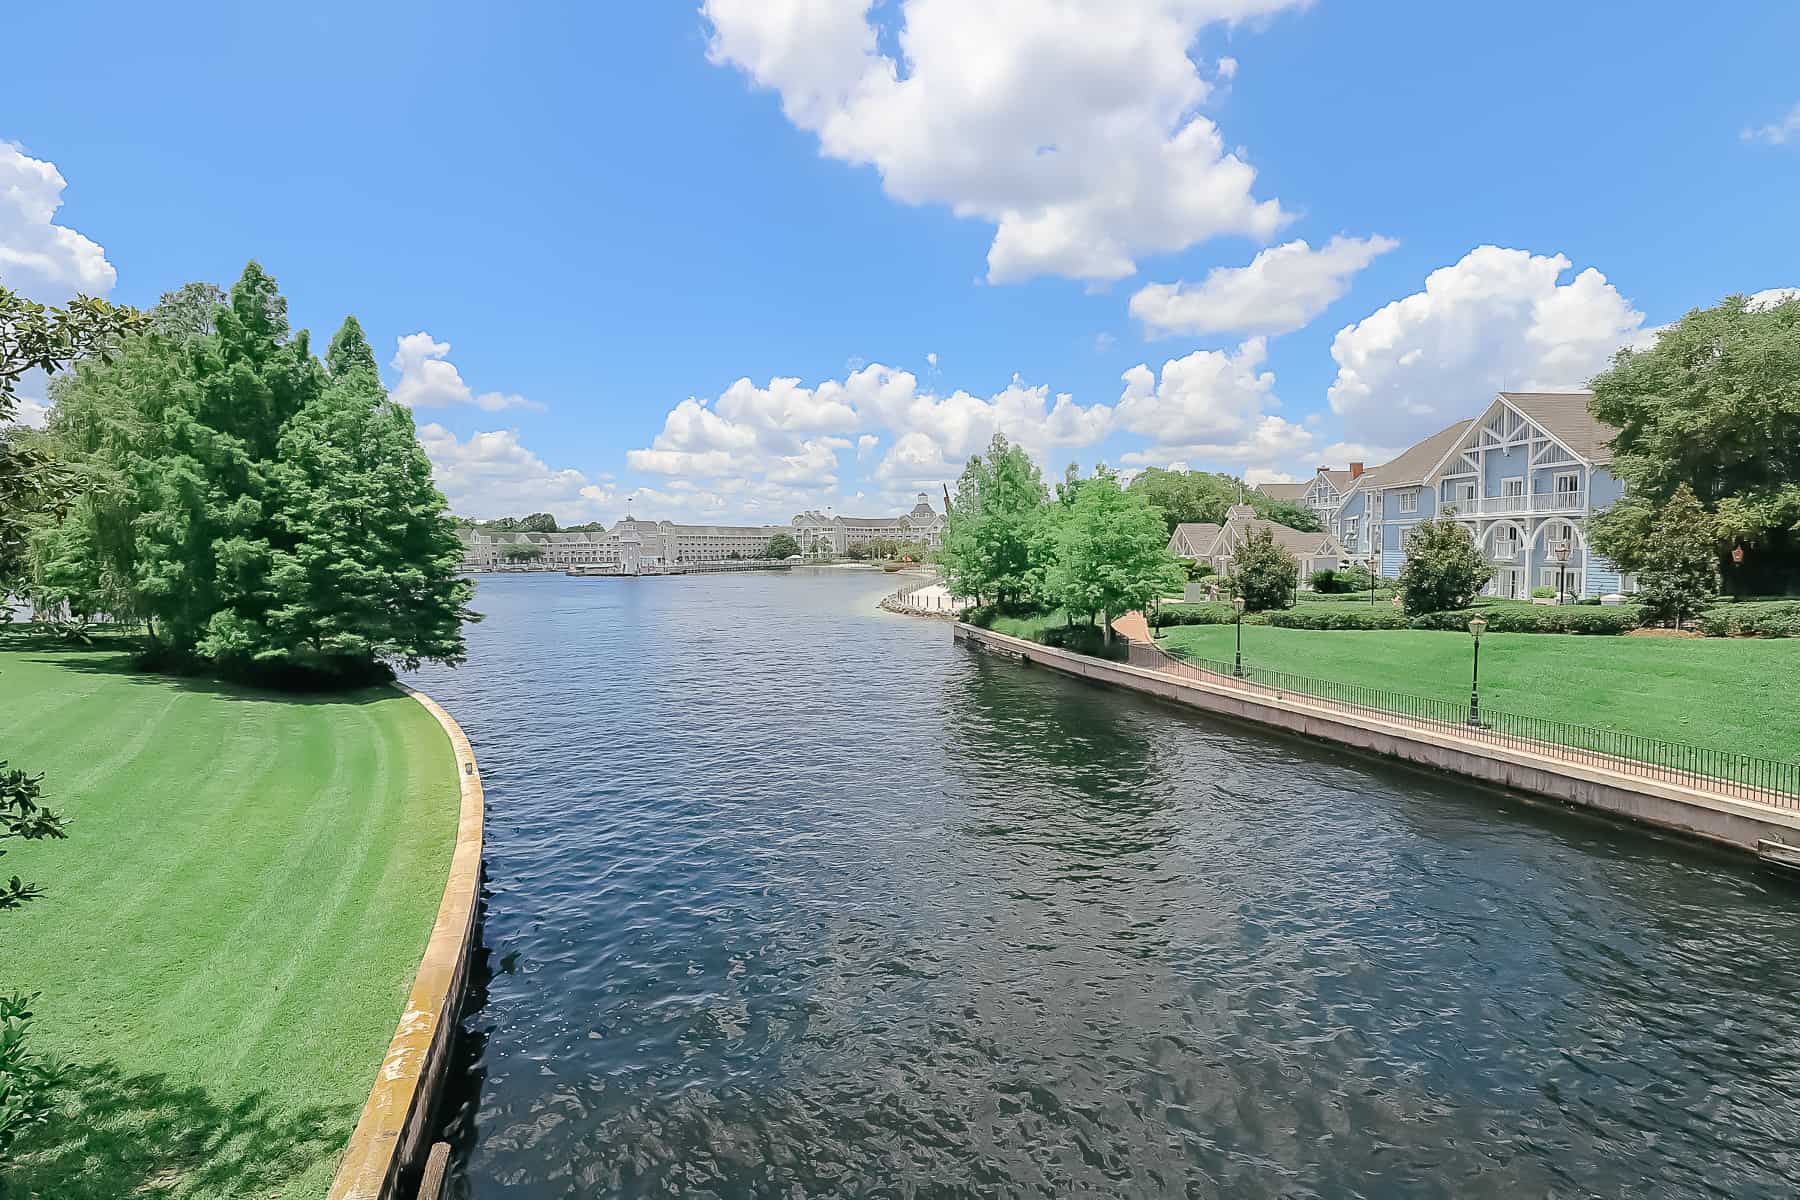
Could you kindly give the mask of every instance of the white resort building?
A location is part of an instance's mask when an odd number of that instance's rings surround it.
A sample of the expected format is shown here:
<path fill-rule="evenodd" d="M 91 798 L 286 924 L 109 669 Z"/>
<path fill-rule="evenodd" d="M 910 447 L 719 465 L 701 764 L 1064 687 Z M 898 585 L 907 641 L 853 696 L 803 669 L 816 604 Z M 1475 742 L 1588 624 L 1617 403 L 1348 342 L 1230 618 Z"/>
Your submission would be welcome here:
<path fill-rule="evenodd" d="M 471 572 L 511 567 L 544 570 L 588 566 L 635 571 L 643 567 L 711 563 L 763 558 L 772 537 L 788 533 L 805 551 L 842 557 L 852 545 L 880 539 L 919 543 L 933 549 L 941 546 L 946 517 L 931 508 L 927 494 L 921 492 L 913 509 L 902 516 L 886 518 L 836 517 L 814 512 L 798 514 L 786 525 L 745 526 L 684 524 L 624 517 L 606 531 L 545 533 L 488 531 L 466 528 L 457 530 L 464 549 L 462 568 Z M 513 548 L 525 545 L 536 547 L 536 553 Z"/>

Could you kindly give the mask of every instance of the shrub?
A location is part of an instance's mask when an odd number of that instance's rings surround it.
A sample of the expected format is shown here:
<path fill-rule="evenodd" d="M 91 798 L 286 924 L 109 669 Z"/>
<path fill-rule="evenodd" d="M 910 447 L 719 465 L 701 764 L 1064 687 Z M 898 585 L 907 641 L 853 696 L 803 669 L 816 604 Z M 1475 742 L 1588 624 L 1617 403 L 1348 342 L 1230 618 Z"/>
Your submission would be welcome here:
<path fill-rule="evenodd" d="M 1217 572 L 1211 563 L 1195 561 L 1184 564 L 1189 581 L 1205 578 L 1213 575 Z"/>
<path fill-rule="evenodd" d="M 1152 624 L 1157 628 L 1194 625 L 1230 624 L 1234 618 L 1234 609 L 1227 603 L 1198 603 L 1161 606 L 1153 615 Z"/>
<path fill-rule="evenodd" d="M 1313 572 L 1310 577 L 1311 588 L 1315 593 L 1326 594 L 1336 593 L 1341 590 L 1339 577 L 1341 573 L 1333 570 L 1326 569 Z"/>
<path fill-rule="evenodd" d="M 1562 606 L 1502 606 L 1448 610 L 1420 615 L 1410 620 L 1411 628 L 1466 632 L 1469 620 L 1479 612 L 1486 620 L 1488 633 L 1555 633 L 1597 635 L 1618 635 L 1640 626 L 1643 619 L 1642 607 L 1629 605 L 1613 607 Z"/>
<path fill-rule="evenodd" d="M 1741 603 L 1714 607 L 1701 614 L 1698 623 L 1702 631 L 1709 636 L 1780 637 L 1800 637 L 1800 601 L 1779 601 L 1762 603 Z"/>
<path fill-rule="evenodd" d="M 1244 597 L 1247 612 L 1258 612 L 1291 606 L 1298 578 L 1298 561 L 1275 541 L 1272 528 L 1265 526 L 1249 537 L 1233 557 L 1233 568 L 1237 583 L 1237 593 Z"/>
<path fill-rule="evenodd" d="M 1547 586 L 1539 586 L 1531 589 L 1530 594 L 1532 598 L 1539 599 L 1547 599 L 1555 597 L 1556 591 L 1553 587 Z"/>
<path fill-rule="evenodd" d="M 1493 569 L 1483 558 L 1466 528 L 1450 520 L 1431 520 L 1416 525 L 1407 536 L 1405 546 L 1407 558 L 1401 570 L 1399 582 L 1404 609 L 1411 616 L 1462 608 L 1468 605 L 1492 575 Z"/>
<path fill-rule="evenodd" d="M 1306 607 L 1262 613 L 1259 623 L 1282 628 L 1317 630 L 1378 630 L 1407 628 L 1411 622 L 1403 613 L 1387 607 L 1342 605 Z"/>
<path fill-rule="evenodd" d="M 1078 624 L 1074 625 L 1056 625 L 1045 628 L 1038 639 L 1042 644 L 1090 656 L 1122 661 L 1128 656 L 1127 642 L 1116 634 L 1109 644 L 1105 639 L 1103 629 L 1097 624 Z"/>

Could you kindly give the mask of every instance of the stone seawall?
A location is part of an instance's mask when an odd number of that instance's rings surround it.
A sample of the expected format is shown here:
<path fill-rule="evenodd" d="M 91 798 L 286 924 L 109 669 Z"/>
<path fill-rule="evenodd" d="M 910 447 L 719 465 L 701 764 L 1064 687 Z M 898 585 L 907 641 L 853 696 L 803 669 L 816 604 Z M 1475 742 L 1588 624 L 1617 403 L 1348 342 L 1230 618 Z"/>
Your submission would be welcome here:
<path fill-rule="evenodd" d="M 1203 711 L 1463 775 L 1496 786 L 1537 795 L 1753 852 L 1765 842 L 1800 844 L 1800 812 L 1667 782 L 1626 776 L 1599 765 L 1571 762 L 1512 746 L 1495 746 L 1362 713 L 1352 715 L 1289 693 L 1278 696 L 1222 681 L 1216 684 L 1076 654 L 960 623 L 954 626 L 954 640 L 1016 659 L 1169 700 Z"/>
<path fill-rule="evenodd" d="M 432 1117 L 444 1084 L 476 941 L 484 823 L 484 791 L 470 744 L 457 722 L 428 695 L 405 685 L 398 685 L 436 717 L 450 739 L 460 783 L 460 809 L 456 843 L 440 907 L 401 1019 L 327 1195 L 330 1200 L 395 1200 L 424 1166 L 431 1140 Z"/>

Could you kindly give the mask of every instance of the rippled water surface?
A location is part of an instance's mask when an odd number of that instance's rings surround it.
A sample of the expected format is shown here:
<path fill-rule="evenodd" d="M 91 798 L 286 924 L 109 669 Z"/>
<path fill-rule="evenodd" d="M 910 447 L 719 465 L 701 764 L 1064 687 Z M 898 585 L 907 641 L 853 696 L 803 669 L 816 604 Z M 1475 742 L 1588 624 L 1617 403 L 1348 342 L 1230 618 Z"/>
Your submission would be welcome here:
<path fill-rule="evenodd" d="M 1794 1196 L 1800 1171 L 1800 892 L 1732 859 L 1303 743 L 1277 739 L 951 645 L 948 626 L 876 612 L 890 579 L 825 571 L 781 576 L 621 580 L 485 576 L 465 669 L 420 673 L 472 735 L 489 792 L 484 974 L 458 1082 L 456 1195 L 480 1197 L 1125 1196 Z"/>

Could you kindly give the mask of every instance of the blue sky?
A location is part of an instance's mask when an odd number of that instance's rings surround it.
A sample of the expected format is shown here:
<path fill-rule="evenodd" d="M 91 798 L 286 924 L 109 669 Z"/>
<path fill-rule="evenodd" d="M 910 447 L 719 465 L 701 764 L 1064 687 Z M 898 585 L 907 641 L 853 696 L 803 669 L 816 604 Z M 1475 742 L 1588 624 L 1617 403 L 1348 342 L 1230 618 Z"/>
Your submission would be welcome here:
<path fill-rule="evenodd" d="M 1478 407 L 1497 386 L 1578 386 L 1617 346 L 1724 294 L 1800 286 L 1800 75 L 1800 5 L 1722 5 L 1696 21 L 1691 6 L 1291 2 L 1276 0 L 1061 2 L 708 0 L 708 4 L 183 6 L 179 15 L 135 5 L 31 6 L 0 18 L 12 54 L 1 90 L 0 281 L 54 301 L 78 286 L 142 305 L 191 278 L 229 282 L 252 256 L 279 277 L 295 320 L 323 340 L 348 311 L 363 320 L 458 509 L 479 516 L 547 507 L 567 520 L 639 514 L 783 521 L 801 506 L 879 512 L 950 477 L 998 426 L 1046 463 L 1190 464 L 1272 478 L 1387 453 Z"/>

